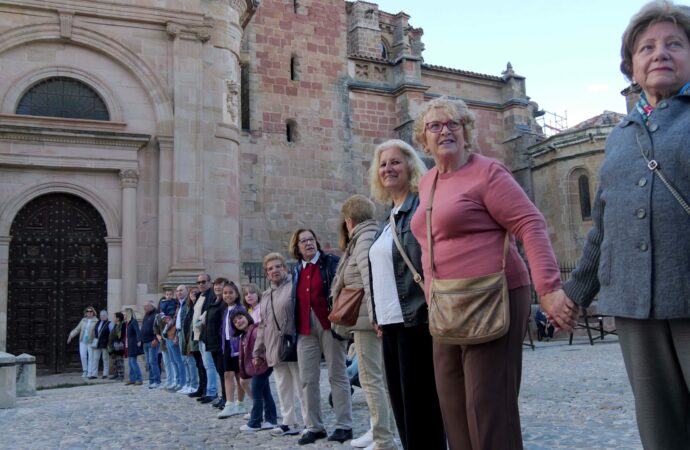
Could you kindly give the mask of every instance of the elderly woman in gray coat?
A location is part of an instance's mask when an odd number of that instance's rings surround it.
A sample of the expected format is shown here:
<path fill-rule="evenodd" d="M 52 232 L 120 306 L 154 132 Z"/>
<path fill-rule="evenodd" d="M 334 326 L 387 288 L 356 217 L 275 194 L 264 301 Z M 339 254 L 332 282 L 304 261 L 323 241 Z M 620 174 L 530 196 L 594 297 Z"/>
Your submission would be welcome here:
<path fill-rule="evenodd" d="M 635 398 L 638 428 L 645 449 L 690 449 L 690 240 L 685 236 L 690 228 L 690 94 L 690 16 L 688 7 L 660 1 L 647 4 L 632 19 L 623 35 L 621 71 L 642 89 L 639 102 L 609 136 L 593 209 L 593 227 L 588 236 L 581 260 L 564 289 L 568 297 L 541 306 L 566 329 L 570 328 L 575 305 L 586 306 L 599 294 L 598 312 L 615 316 L 626 368 Z"/>
<path fill-rule="evenodd" d="M 270 284 L 270 288 L 263 292 L 260 303 L 260 313 L 261 321 L 258 328 L 254 349 L 254 354 L 257 358 L 265 353 L 265 358 L 269 367 L 273 367 L 283 423 L 272 430 L 271 435 L 297 435 L 302 427 L 297 422 L 295 411 L 295 396 L 299 398 L 303 406 L 301 384 L 297 361 L 282 361 L 279 356 L 279 351 L 283 335 L 295 335 L 294 306 L 292 300 L 292 280 L 289 274 L 285 258 L 279 253 L 274 252 L 266 255 L 263 260 L 263 266 Z M 301 407 L 303 423 L 306 423 L 305 413 L 307 408 Z"/>
<path fill-rule="evenodd" d="M 370 290 L 370 273 L 368 253 L 378 229 L 377 222 L 373 219 L 375 206 L 372 201 L 362 195 L 354 195 L 347 199 L 341 207 L 342 220 L 339 243 L 344 253 L 340 260 L 332 286 L 332 295 L 335 300 L 343 288 L 363 289 L 364 293 L 357 322 L 350 329 L 353 333 L 358 365 L 360 382 L 370 411 L 372 428 L 360 438 L 352 440 L 351 445 L 357 447 L 367 447 L 374 443 L 376 448 L 381 450 L 397 448 L 394 440 L 395 434 L 394 418 L 389 406 L 383 373 L 382 343 L 373 326 L 374 316 Z"/>

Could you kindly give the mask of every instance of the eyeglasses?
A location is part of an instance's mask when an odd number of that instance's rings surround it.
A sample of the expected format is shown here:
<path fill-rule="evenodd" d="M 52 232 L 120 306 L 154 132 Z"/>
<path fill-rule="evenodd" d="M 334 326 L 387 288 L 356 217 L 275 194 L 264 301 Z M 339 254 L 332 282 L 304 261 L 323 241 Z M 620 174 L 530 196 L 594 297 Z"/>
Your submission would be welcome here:
<path fill-rule="evenodd" d="M 457 121 L 451 120 L 446 122 L 434 121 L 425 124 L 425 129 L 433 133 L 440 133 L 445 125 L 450 131 L 456 131 L 460 129 L 463 125 L 463 123 Z"/>
<path fill-rule="evenodd" d="M 305 238 L 301 239 L 297 242 L 300 244 L 314 243 L 315 241 L 315 239 L 313 238 Z"/>
<path fill-rule="evenodd" d="M 206 280 L 199 280 L 195 283 L 199 285 L 208 283 L 210 281 Z"/>

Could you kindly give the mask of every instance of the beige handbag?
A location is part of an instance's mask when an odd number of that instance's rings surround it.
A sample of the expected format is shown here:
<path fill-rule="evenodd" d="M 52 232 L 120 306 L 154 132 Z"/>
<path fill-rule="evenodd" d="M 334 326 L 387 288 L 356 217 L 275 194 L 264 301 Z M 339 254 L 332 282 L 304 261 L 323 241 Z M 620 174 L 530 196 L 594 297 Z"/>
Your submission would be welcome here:
<path fill-rule="evenodd" d="M 510 323 L 508 287 L 505 275 L 505 267 L 509 244 L 509 234 L 506 230 L 503 253 L 502 268 L 500 272 L 479 277 L 456 279 L 435 279 L 435 267 L 433 257 L 433 243 L 431 229 L 431 218 L 433 197 L 438 174 L 433 183 L 426 209 L 426 221 L 428 246 L 432 277 L 429 296 L 429 330 L 435 341 L 446 344 L 467 345 L 478 344 L 498 339 L 507 333 Z"/>

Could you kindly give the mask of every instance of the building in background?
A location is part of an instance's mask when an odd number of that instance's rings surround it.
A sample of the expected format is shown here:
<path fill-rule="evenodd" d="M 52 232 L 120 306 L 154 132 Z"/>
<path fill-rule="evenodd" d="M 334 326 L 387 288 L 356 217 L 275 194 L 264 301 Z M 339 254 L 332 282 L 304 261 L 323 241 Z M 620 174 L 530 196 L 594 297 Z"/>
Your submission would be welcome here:
<path fill-rule="evenodd" d="M 367 174 L 375 146 L 391 137 L 411 141 L 413 121 L 425 101 L 443 95 L 465 100 L 477 116 L 480 152 L 506 162 L 530 195 L 542 199 L 542 183 L 559 187 L 567 169 L 557 171 L 549 145 L 562 149 L 562 137 L 545 138 L 534 118 L 538 107 L 526 94 L 525 80 L 508 64 L 502 74 L 488 75 L 423 63 L 423 30 L 403 12 L 382 12 L 374 2 L 335 0 L 197 0 L 5 0 L 0 3 L 0 319 L 0 350 L 36 355 L 39 369 L 53 373 L 78 367 L 77 346 L 65 347 L 67 332 L 78 323 L 85 305 L 116 311 L 129 304 L 140 311 L 147 300 L 158 300 L 162 286 L 194 282 L 199 271 L 243 281 L 268 251 L 285 251 L 292 230 L 305 226 L 314 229 L 327 249 L 336 246 L 340 204 L 353 193 L 369 193 Z M 563 222 L 551 237 L 559 242 Z M 545 207 L 560 206 L 558 199 L 549 199 Z"/>

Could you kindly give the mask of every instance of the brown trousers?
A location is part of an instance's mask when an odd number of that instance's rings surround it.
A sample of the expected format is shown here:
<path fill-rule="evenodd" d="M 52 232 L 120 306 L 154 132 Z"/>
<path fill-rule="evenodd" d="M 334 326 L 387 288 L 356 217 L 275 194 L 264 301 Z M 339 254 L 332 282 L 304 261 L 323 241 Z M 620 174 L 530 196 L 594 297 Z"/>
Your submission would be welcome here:
<path fill-rule="evenodd" d="M 510 308 L 510 328 L 506 335 L 496 340 L 481 344 L 465 346 L 433 343 L 433 351 L 436 386 L 450 450 L 510 450 L 523 448 L 518 405 L 518 397 L 521 380 L 522 362 L 522 342 L 525 335 L 530 309 L 530 291 L 528 286 L 509 290 Z"/>

